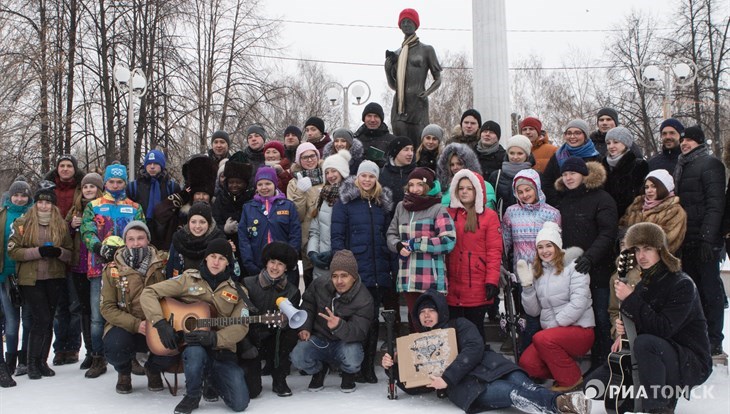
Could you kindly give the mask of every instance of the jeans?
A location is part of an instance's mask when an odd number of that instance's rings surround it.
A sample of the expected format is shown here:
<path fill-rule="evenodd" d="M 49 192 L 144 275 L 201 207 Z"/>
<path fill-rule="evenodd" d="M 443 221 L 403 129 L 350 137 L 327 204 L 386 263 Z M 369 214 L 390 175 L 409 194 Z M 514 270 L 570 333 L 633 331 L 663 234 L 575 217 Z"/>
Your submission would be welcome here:
<path fill-rule="evenodd" d="M 591 367 L 596 368 L 605 363 L 610 352 L 610 348 L 613 342 L 611 338 L 611 325 L 608 310 L 610 294 L 610 290 L 607 286 L 606 288 L 591 288 L 592 304 L 595 321 L 595 341 L 591 350 Z"/>
<path fill-rule="evenodd" d="M 50 351 L 51 340 L 53 333 L 53 315 L 55 314 L 59 292 L 66 283 L 63 279 L 50 279 L 46 280 L 37 280 L 35 286 L 21 286 L 21 292 L 25 303 L 30 305 L 32 313 L 32 322 L 30 332 L 28 352 L 28 357 L 42 359 L 44 362 Z"/>
<path fill-rule="evenodd" d="M 725 293 L 723 283 L 720 277 L 719 258 L 706 262 L 701 261 L 699 249 L 688 249 L 686 248 L 682 250 L 682 268 L 692 279 L 697 287 L 700 297 L 704 313 L 707 320 L 708 334 L 711 346 L 721 345 L 723 340 L 724 310 Z M 719 256 L 719 251 L 715 251 L 715 256 Z"/>
<path fill-rule="evenodd" d="M 130 374 L 132 369 L 132 361 L 135 357 L 137 352 L 148 352 L 145 336 L 138 333 L 134 334 L 120 327 L 114 326 L 107 333 L 104 337 L 104 346 L 106 359 L 114 368 L 118 372 L 124 374 Z M 161 356 L 150 353 L 147 361 L 145 367 L 153 372 L 160 372 L 165 371 L 174 366 L 178 359 L 178 356 Z"/>
<path fill-rule="evenodd" d="M 65 283 L 59 290 L 59 298 L 54 321 L 53 328 L 56 339 L 53 344 L 54 352 L 78 352 L 81 346 L 81 307 L 74 283 L 73 278 L 69 272 L 65 279 Z"/>
<path fill-rule="evenodd" d="M 20 314 L 20 308 L 14 307 L 8 294 L 9 282 L 5 281 L 6 282 L 0 282 L 0 303 L 4 316 L 5 345 L 8 353 L 16 353 L 18 349 Z M 24 332 L 30 328 L 30 326 L 24 324 Z"/>
<path fill-rule="evenodd" d="M 473 404 L 473 412 L 477 412 L 505 408 L 513 406 L 525 412 L 556 412 L 555 400 L 559 394 L 551 391 L 534 383 L 522 371 L 514 371 L 496 380 L 488 383 L 485 390 L 477 397 Z"/>
<path fill-rule="evenodd" d="M 205 347 L 197 346 L 187 346 L 182 354 L 186 381 L 186 395 L 196 398 L 202 397 L 202 389 L 204 374 L 211 380 L 213 385 L 228 407 L 237 412 L 245 410 L 250 402 L 249 392 L 246 383 L 243 369 L 238 366 L 234 361 L 213 359 Z"/>
<path fill-rule="evenodd" d="M 97 277 L 89 279 L 90 291 L 91 328 L 91 349 L 94 354 L 102 354 L 104 350 L 103 338 L 105 321 L 101 313 L 100 308 L 102 277 Z"/>
<path fill-rule="evenodd" d="M 312 335 L 308 341 L 299 341 L 290 355 L 290 359 L 292 363 L 297 369 L 305 371 L 307 374 L 312 375 L 322 371 L 325 361 L 334 366 L 339 367 L 341 371 L 348 373 L 357 373 L 360 369 L 364 356 L 362 343 L 358 342 L 331 341 Z"/>

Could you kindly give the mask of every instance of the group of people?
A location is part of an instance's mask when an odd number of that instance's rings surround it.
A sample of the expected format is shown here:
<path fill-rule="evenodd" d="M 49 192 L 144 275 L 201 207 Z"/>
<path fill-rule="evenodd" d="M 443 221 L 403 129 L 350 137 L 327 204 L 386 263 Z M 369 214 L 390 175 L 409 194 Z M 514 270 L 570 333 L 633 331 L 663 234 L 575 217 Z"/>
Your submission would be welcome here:
<path fill-rule="evenodd" d="M 587 376 L 600 371 L 624 327 L 610 303 L 621 301 L 620 315 L 634 319 L 641 341 L 636 347 L 642 383 L 696 386 L 711 372 L 710 355 L 722 354 L 724 293 L 718 267 L 724 239 L 730 232 L 730 214 L 726 214 L 725 176 L 722 163 L 707 152 L 702 131 L 669 118 L 661 124 L 662 152 L 645 161 L 630 131 L 619 125 L 617 111 L 606 107 L 597 112 L 595 132 L 579 118 L 566 123 L 561 147 L 551 144 L 539 118 L 527 117 L 520 124 L 520 134 L 501 141 L 501 127 L 470 108 L 450 138 L 438 124 L 425 125 L 418 140 L 390 134 L 381 105 L 369 102 L 362 114 L 363 125 L 354 132 L 341 128 L 328 133 L 321 118 L 309 117 L 303 128 L 288 126 L 281 140 L 271 138 L 260 124 L 247 128 L 244 149 L 232 152 L 230 135 L 216 130 L 208 154 L 193 155 L 182 165 L 182 187 L 170 176 L 164 152 L 147 152 L 137 180 L 129 182 L 125 165 L 111 163 L 102 173 L 83 173 L 72 155 L 63 155 L 34 193 L 24 178 L 14 181 L 3 199 L 0 288 L 7 352 L 0 356 L 0 386 L 15 386 L 12 374 L 37 379 L 55 375 L 47 362 L 55 333 L 53 365 L 77 363 L 82 339 L 87 351 L 81 367 L 89 379 L 103 375 L 111 363 L 118 375 L 116 392 L 132 393 L 132 374 L 146 375 L 148 390 L 163 390 L 161 372 L 184 369 L 187 393 L 174 412 L 190 413 L 201 401 L 222 399 L 233 411 L 242 411 L 262 390 L 262 376 L 272 376 L 272 390 L 282 398 L 293 394 L 286 381 L 292 367 L 312 376 L 309 391 L 322 390 L 329 370 L 340 371 L 342 392 L 354 392 L 357 383 L 377 383 L 376 367 L 393 368 L 397 354 L 377 360 L 380 307 L 398 311 L 401 299 L 407 307 L 409 332 L 455 327 L 460 351 L 456 361 L 431 384 L 468 413 L 512 405 L 525 411 L 588 412 L 590 405 L 580 392 Z M 517 287 L 512 294 L 527 322 L 519 342 L 520 358 L 514 363 L 489 349 L 484 318 L 494 318 L 505 277 Z M 218 317 L 241 320 L 218 328 L 181 330 L 160 303 L 166 298 L 210 304 Z M 248 323 L 248 317 L 274 312 L 281 297 L 308 313 L 301 327 Z M 636 252 L 640 269 L 634 283 L 610 282 L 621 242 Z M 644 404 L 660 412 L 672 411 L 677 400 L 658 398 Z M 575 360 L 591 351 L 591 373 L 582 372 Z M 135 358 L 138 352 L 150 352 L 143 367 Z M 551 389 L 535 385 L 533 381 L 552 379 Z M 159 341 L 162 352 L 151 352 L 151 340 Z"/>

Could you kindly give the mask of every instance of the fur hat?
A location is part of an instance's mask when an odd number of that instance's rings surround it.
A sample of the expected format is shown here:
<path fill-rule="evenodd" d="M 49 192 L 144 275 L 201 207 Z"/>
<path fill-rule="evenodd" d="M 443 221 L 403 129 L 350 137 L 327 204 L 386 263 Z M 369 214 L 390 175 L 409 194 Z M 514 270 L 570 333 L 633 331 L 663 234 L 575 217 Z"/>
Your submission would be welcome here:
<path fill-rule="evenodd" d="M 428 124 L 423 130 L 421 134 L 422 139 L 427 136 L 432 136 L 436 138 L 441 142 L 443 140 L 444 132 L 443 128 L 436 124 Z"/>
<path fill-rule="evenodd" d="M 589 173 L 586 163 L 583 159 L 579 157 L 571 156 L 564 161 L 560 169 L 561 174 L 568 171 L 576 172 L 586 177 Z"/>
<path fill-rule="evenodd" d="M 561 236 L 561 230 L 560 226 L 556 223 L 551 221 L 545 221 L 541 229 L 538 233 L 535 242 L 536 244 L 541 241 L 549 241 L 554 244 L 560 249 L 562 249 L 563 244 Z"/>
<path fill-rule="evenodd" d="M 661 123 L 659 129 L 660 134 L 665 127 L 671 127 L 677 131 L 679 133 L 680 137 L 684 135 L 685 128 L 683 124 L 678 120 L 674 118 L 668 118 Z"/>
<path fill-rule="evenodd" d="M 233 261 L 232 248 L 228 240 L 223 238 L 218 238 L 220 239 L 215 239 L 208 244 L 205 251 L 204 256 L 205 258 L 211 254 L 216 253 L 222 255 L 228 260 L 229 266 Z"/>
<path fill-rule="evenodd" d="M 497 122 L 490 120 L 484 123 L 480 128 L 480 134 L 485 131 L 489 131 L 493 132 L 498 136 L 496 137 L 501 138 L 501 128 L 500 126 Z"/>
<path fill-rule="evenodd" d="M 246 131 L 246 138 L 248 141 L 248 137 L 252 134 L 257 134 L 259 135 L 263 138 L 264 142 L 268 141 L 268 136 L 263 126 L 256 124 L 252 124 L 254 125 L 249 126 Z"/>
<path fill-rule="evenodd" d="M 630 150 L 634 142 L 634 138 L 630 131 L 626 127 L 619 126 L 610 129 L 606 134 L 605 141 L 612 140 L 620 142 L 625 146 L 627 150 Z"/>
<path fill-rule="evenodd" d="M 233 178 L 237 178 L 243 180 L 244 184 L 248 184 L 251 178 L 253 171 L 253 167 L 248 163 L 243 163 L 238 161 L 231 158 L 225 165 L 223 174 L 226 180 Z"/>
<path fill-rule="evenodd" d="M 597 121 L 600 117 L 604 116 L 608 116 L 612 118 L 616 125 L 617 126 L 619 125 L 618 116 L 618 114 L 616 110 L 612 108 L 608 107 L 604 107 L 599 110 L 596 117 Z"/>
<path fill-rule="evenodd" d="M 286 265 L 287 270 L 292 270 L 297 268 L 298 256 L 298 252 L 287 243 L 279 241 L 273 241 L 265 246 L 262 251 L 261 260 L 262 265 L 265 267 L 269 260 L 276 260 L 280 261 Z"/>
<path fill-rule="evenodd" d="M 656 248 L 659 251 L 661 259 L 667 267 L 670 272 L 677 272 L 681 270 L 681 261 L 671 253 L 668 248 L 668 242 L 665 233 L 661 227 L 656 224 L 647 222 L 642 222 L 633 225 L 629 228 L 624 239 L 624 244 L 625 248 L 633 248 L 637 246 L 648 246 Z"/>
<path fill-rule="evenodd" d="M 104 180 L 105 184 L 109 179 L 115 178 L 122 179 L 125 183 L 128 182 L 127 167 L 121 164 L 111 164 L 105 168 Z"/>
<path fill-rule="evenodd" d="M 417 179 L 423 181 L 427 185 L 429 189 L 434 189 L 434 182 L 436 179 L 435 172 L 429 168 L 423 167 L 416 167 L 408 176 L 408 181 L 413 179 Z"/>
<path fill-rule="evenodd" d="M 329 168 L 334 168 L 339 172 L 343 179 L 347 178 L 350 174 L 350 170 L 349 163 L 352 157 L 349 151 L 343 149 L 334 154 L 331 155 L 326 158 L 325 159 L 322 166 L 322 171 L 325 172 Z"/>
<path fill-rule="evenodd" d="M 577 128 L 581 130 L 584 134 L 585 135 L 585 139 L 588 140 L 589 138 L 589 128 L 588 123 L 581 119 L 572 119 L 567 125 L 564 130 L 565 131 L 566 131 L 571 128 Z"/>
<path fill-rule="evenodd" d="M 217 177 L 217 170 L 214 161 L 206 155 L 202 154 L 198 154 L 191 157 L 183 164 L 182 171 L 185 183 L 185 187 L 191 187 L 191 195 L 200 192 L 207 193 L 211 199 L 214 197 L 215 184 Z"/>
<path fill-rule="evenodd" d="M 369 173 L 374 174 L 377 180 L 379 178 L 380 170 L 378 166 L 374 162 L 367 160 L 363 160 L 357 170 L 357 176 L 363 173 Z"/>
<path fill-rule="evenodd" d="M 418 29 L 420 25 L 420 21 L 419 16 L 416 10 L 411 8 L 406 8 L 401 11 L 399 15 L 398 22 L 399 28 L 402 20 L 407 18 L 414 22 L 416 29 Z"/>
<path fill-rule="evenodd" d="M 537 118 L 533 117 L 526 117 L 521 121 L 519 125 L 520 131 L 524 128 L 528 126 L 534 128 L 539 133 L 542 129 L 542 125 L 541 121 Z"/>
<path fill-rule="evenodd" d="M 696 142 L 701 145 L 705 143 L 705 136 L 700 126 L 696 125 L 697 126 L 692 126 L 685 129 L 682 137 L 685 139 L 690 139 Z"/>
<path fill-rule="evenodd" d="M 359 279 L 358 267 L 357 262 L 353 254 L 350 250 L 338 250 L 333 256 L 331 261 L 330 268 L 331 272 L 344 271 L 353 276 L 354 278 Z"/>
<path fill-rule="evenodd" d="M 103 181 L 101 176 L 99 174 L 95 173 L 91 172 L 93 173 L 89 173 L 84 176 L 81 182 L 81 186 L 83 189 L 83 186 L 87 184 L 91 184 L 97 187 L 98 189 L 103 191 L 104 187 Z"/>
<path fill-rule="evenodd" d="M 30 198 L 32 196 L 32 192 L 30 186 L 26 181 L 16 180 L 11 185 L 8 190 L 8 194 L 10 197 L 16 194 L 23 194 Z"/>
<path fill-rule="evenodd" d="M 166 158 L 164 154 L 160 151 L 156 149 L 153 149 L 146 154 L 143 165 L 145 167 L 151 163 L 156 163 L 164 170 L 166 167 Z"/>
<path fill-rule="evenodd" d="M 652 170 L 646 177 L 645 180 L 652 178 L 654 178 L 660 182 L 664 186 L 668 193 L 670 193 L 674 190 L 675 186 L 673 178 L 671 174 L 666 170 L 664 169 Z"/>
<path fill-rule="evenodd" d="M 481 114 L 475 109 L 468 109 L 462 114 L 459 125 L 460 125 L 464 122 L 463 121 L 467 116 L 471 116 L 475 118 L 477 122 L 478 125 L 482 125 L 482 121 Z"/>
<path fill-rule="evenodd" d="M 126 236 L 128 231 L 132 229 L 136 229 L 144 231 L 147 235 L 148 241 L 151 240 L 151 234 L 149 229 L 145 222 L 138 220 L 132 220 L 124 227 L 123 234 L 122 238 L 126 241 Z"/>
<path fill-rule="evenodd" d="M 403 136 L 398 136 L 394 138 L 396 139 L 391 140 L 387 147 L 386 152 L 386 156 L 389 158 L 395 158 L 402 149 L 409 145 L 413 146 L 413 142 L 409 137 Z"/>
<path fill-rule="evenodd" d="M 450 203 L 449 207 L 454 208 L 465 208 L 457 196 L 459 182 L 460 182 L 462 178 L 468 178 L 475 189 L 475 209 L 477 214 L 483 214 L 486 202 L 484 181 L 481 175 L 465 168 L 457 172 L 454 176 L 450 184 L 449 192 L 451 195 Z"/>
<path fill-rule="evenodd" d="M 231 142 L 230 137 L 228 133 L 219 129 L 212 134 L 211 139 L 211 145 L 215 139 L 224 139 L 230 148 Z"/>
<path fill-rule="evenodd" d="M 283 159 L 286 157 L 285 152 L 285 148 L 282 142 L 272 140 L 266 143 L 263 148 L 263 152 L 265 153 L 268 149 L 272 148 L 278 151 L 280 155 L 281 159 Z"/>
<path fill-rule="evenodd" d="M 300 160 L 302 154 L 307 151 L 314 151 L 316 155 L 318 160 L 319 160 L 320 156 L 320 154 L 318 150 L 312 143 L 308 142 L 304 142 L 297 147 L 295 158 L 295 163 L 301 165 Z"/>
<path fill-rule="evenodd" d="M 530 140 L 526 136 L 517 134 L 511 137 L 507 141 L 505 148 L 508 152 L 510 148 L 515 146 L 521 148 L 528 156 L 531 154 L 532 144 Z"/>
<path fill-rule="evenodd" d="M 351 148 L 353 143 L 354 137 L 352 133 L 352 132 L 345 128 L 337 128 L 332 132 L 331 137 L 333 141 L 337 139 L 342 139 L 346 140 L 348 144 L 348 148 Z"/>
<path fill-rule="evenodd" d="M 284 132 L 284 136 L 288 135 L 289 134 L 294 134 L 300 141 L 302 136 L 302 132 L 297 126 L 291 125 L 286 128 Z"/>
<path fill-rule="evenodd" d="M 34 195 L 34 200 L 36 203 L 41 200 L 48 201 L 55 205 L 57 198 L 55 191 L 56 185 L 51 181 L 46 180 L 42 180 L 39 184 L 38 188 Z"/>
<path fill-rule="evenodd" d="M 265 166 L 260 166 L 256 172 L 255 179 L 255 184 L 262 180 L 266 180 L 271 181 L 274 185 L 278 185 L 278 177 L 276 171 L 273 167 Z"/>
<path fill-rule="evenodd" d="M 202 217 L 206 220 L 209 225 L 212 225 L 212 210 L 210 204 L 202 201 L 198 201 L 193 203 L 192 207 L 188 210 L 188 222 L 194 215 L 198 215 Z"/>
<path fill-rule="evenodd" d="M 384 119 L 384 111 L 381 105 L 375 102 L 371 102 L 367 104 L 363 110 L 362 115 L 362 119 L 363 123 L 367 114 L 374 114 L 380 117 L 381 121 L 385 120 Z"/>
<path fill-rule="evenodd" d="M 318 117 L 312 117 L 308 118 L 304 125 L 305 128 L 310 125 L 316 127 L 323 135 L 325 132 L 325 125 L 324 120 Z"/>

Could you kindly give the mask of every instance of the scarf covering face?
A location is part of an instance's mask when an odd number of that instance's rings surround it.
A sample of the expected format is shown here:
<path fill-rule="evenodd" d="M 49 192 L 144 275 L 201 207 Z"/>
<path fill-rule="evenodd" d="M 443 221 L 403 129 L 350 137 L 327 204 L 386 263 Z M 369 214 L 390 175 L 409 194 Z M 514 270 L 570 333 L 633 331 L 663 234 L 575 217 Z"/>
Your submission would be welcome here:
<path fill-rule="evenodd" d="M 301 173 L 303 177 L 309 177 L 312 182 L 312 187 L 323 183 L 324 181 L 322 171 L 318 166 L 313 169 L 309 170 L 302 170 Z"/>
<path fill-rule="evenodd" d="M 411 212 L 424 210 L 436 204 L 440 203 L 441 200 L 440 197 L 432 196 L 422 196 L 409 193 L 406 193 L 403 200 L 403 205 L 406 210 Z"/>
<path fill-rule="evenodd" d="M 398 58 L 396 78 L 397 84 L 398 108 L 398 114 L 404 114 L 405 110 L 405 93 L 406 73 L 408 61 L 409 48 L 417 44 L 419 40 L 415 33 L 408 37 L 403 41 L 400 54 Z"/>
<path fill-rule="evenodd" d="M 146 272 L 149 267 L 150 251 L 149 247 L 142 247 L 140 248 L 128 248 L 124 251 L 122 256 L 124 263 L 139 273 L 146 274 Z"/>
<path fill-rule="evenodd" d="M 708 155 L 708 148 L 703 144 L 694 149 L 694 150 L 687 154 L 681 154 L 679 155 L 675 169 L 673 173 L 673 178 L 675 183 L 679 183 L 679 179 L 681 178 L 683 169 L 685 165 L 701 157 Z"/>
<path fill-rule="evenodd" d="M 202 260 L 205 256 L 205 249 L 210 242 L 218 238 L 222 238 L 222 232 L 215 226 L 210 226 L 207 232 L 201 236 L 196 236 L 191 233 L 188 225 L 186 224 L 181 231 L 178 231 L 173 234 L 172 243 L 177 253 L 188 259 L 196 261 Z"/>
<path fill-rule="evenodd" d="M 557 151 L 555 155 L 557 160 L 560 167 L 562 167 L 564 161 L 573 156 L 585 159 L 588 158 L 595 157 L 600 155 L 596 149 L 592 140 L 587 139 L 585 143 L 581 146 L 577 147 L 571 147 L 567 144 L 563 144 Z"/>

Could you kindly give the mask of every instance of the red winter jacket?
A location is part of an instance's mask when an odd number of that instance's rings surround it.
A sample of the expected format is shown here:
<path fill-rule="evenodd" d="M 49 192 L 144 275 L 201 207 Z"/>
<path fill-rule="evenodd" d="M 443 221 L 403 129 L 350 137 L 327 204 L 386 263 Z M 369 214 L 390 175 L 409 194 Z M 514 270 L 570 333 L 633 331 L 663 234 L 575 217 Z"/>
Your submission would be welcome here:
<path fill-rule="evenodd" d="M 493 300 L 486 300 L 486 284 L 499 285 L 499 273 L 503 247 L 500 223 L 497 214 L 491 209 L 483 208 L 486 192 L 483 178 L 477 173 L 465 169 L 458 172 L 451 181 L 451 201 L 448 211 L 454 222 L 456 230 L 456 245 L 453 251 L 446 257 L 448 289 L 446 297 L 449 306 L 462 307 L 476 307 L 493 303 Z M 461 178 L 469 178 L 477 190 L 475 205 L 483 207 L 477 211 L 477 228 L 475 232 L 465 232 L 464 228 L 466 223 L 467 213 L 459 201 L 455 191 Z"/>

